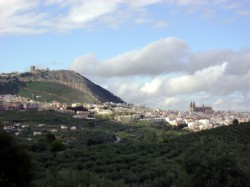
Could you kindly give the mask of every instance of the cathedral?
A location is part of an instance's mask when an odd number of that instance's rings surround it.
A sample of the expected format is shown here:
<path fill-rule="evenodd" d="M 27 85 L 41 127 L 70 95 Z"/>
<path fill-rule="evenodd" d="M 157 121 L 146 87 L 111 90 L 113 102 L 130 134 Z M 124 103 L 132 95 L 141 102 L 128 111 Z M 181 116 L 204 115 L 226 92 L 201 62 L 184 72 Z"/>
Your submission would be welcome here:
<path fill-rule="evenodd" d="M 212 113 L 213 111 L 212 107 L 205 106 L 204 103 L 201 107 L 197 107 L 195 104 L 195 102 L 191 102 L 190 105 L 190 112 L 199 112 L 208 113 Z"/>

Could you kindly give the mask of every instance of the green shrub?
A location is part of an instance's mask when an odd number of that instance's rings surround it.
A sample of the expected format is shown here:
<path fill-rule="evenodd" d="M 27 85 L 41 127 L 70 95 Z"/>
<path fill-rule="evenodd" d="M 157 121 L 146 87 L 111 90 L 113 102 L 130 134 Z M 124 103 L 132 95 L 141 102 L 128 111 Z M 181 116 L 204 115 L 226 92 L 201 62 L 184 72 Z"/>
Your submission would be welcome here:
<path fill-rule="evenodd" d="M 32 179 L 32 165 L 31 158 L 27 152 L 26 147 L 16 142 L 16 141 L 13 137 L 8 134 L 4 132 L 0 131 L 0 182 L 0 186 L 2 187 L 6 186 L 15 187 L 15 186 L 26 187 L 30 186 L 30 183 Z"/>
<path fill-rule="evenodd" d="M 50 146 L 50 151 L 55 153 L 56 152 L 63 151 L 65 149 L 65 145 L 61 142 L 58 140 L 54 140 L 54 141 L 50 143 L 49 148 Z"/>

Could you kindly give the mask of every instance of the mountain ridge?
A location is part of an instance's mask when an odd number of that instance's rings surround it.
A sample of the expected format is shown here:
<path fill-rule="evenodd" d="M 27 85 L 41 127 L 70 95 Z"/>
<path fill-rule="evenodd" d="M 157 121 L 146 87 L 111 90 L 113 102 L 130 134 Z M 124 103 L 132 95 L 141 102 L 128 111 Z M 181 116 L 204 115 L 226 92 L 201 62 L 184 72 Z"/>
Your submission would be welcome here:
<path fill-rule="evenodd" d="M 86 96 L 93 99 L 88 99 L 89 103 L 92 100 L 92 102 L 100 102 L 102 103 L 107 102 L 122 103 L 126 103 L 122 99 L 114 95 L 114 94 L 100 86 L 94 83 L 85 77 L 71 70 L 55 70 L 51 71 L 47 70 L 48 71 L 43 71 L 36 73 L 26 72 L 18 74 L 9 74 L 9 76 L 5 75 L 5 77 L 0 77 L 0 94 L 17 94 L 25 88 L 31 89 L 28 87 L 32 84 L 31 90 L 35 85 L 30 83 L 38 83 L 36 84 L 44 83 L 40 85 L 45 86 L 47 89 L 52 90 L 57 87 L 68 89 L 69 88 L 72 92 L 72 93 L 76 90 Z M 84 103 L 84 98 L 80 100 Z M 34 90 L 34 92 L 40 90 Z M 63 87 L 59 85 L 65 86 Z M 39 89 L 43 89 L 41 88 L 39 87 Z"/>

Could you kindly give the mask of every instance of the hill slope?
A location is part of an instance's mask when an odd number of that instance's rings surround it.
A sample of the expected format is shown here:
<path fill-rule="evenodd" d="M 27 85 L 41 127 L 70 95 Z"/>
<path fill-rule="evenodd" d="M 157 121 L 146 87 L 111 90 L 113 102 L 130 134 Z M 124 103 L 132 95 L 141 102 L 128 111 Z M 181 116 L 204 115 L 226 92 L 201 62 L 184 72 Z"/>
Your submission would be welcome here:
<path fill-rule="evenodd" d="M 143 124 L 138 128 L 134 125 L 115 123 L 111 121 L 96 121 L 93 126 L 86 120 L 79 120 L 84 129 L 73 131 L 58 131 L 58 140 L 65 141 L 71 140 L 71 144 L 66 146 L 66 149 L 62 152 L 54 154 L 50 153 L 46 148 L 45 135 L 31 141 L 27 142 L 25 136 L 31 137 L 27 134 L 17 140 L 26 142 L 34 154 L 35 167 L 33 182 L 34 186 L 79 186 L 86 184 L 85 186 L 119 186 L 134 186 L 143 187 L 154 186 L 197 187 L 202 186 L 206 187 L 215 186 L 221 187 L 226 186 L 250 186 L 250 122 L 237 125 L 224 126 L 195 133 L 175 131 L 169 131 L 163 127 L 150 126 L 151 131 L 155 128 L 163 132 L 156 135 L 165 137 L 163 141 L 148 142 L 143 139 L 138 139 L 138 141 L 121 141 L 117 143 L 111 143 L 112 137 L 121 131 L 126 132 L 132 135 L 137 132 L 138 136 L 145 135 L 143 129 L 150 127 Z M 66 114 L 53 111 L 0 111 L 0 124 L 21 122 L 30 124 L 30 129 L 28 133 L 32 133 L 33 129 L 37 129 L 37 124 L 49 124 L 48 127 L 56 128 L 61 124 L 65 124 L 69 126 L 75 126 L 78 121 L 77 119 L 72 119 L 72 114 Z M 100 143 L 98 138 L 107 143 Z M 82 143 L 74 143 L 78 141 Z"/>
<path fill-rule="evenodd" d="M 67 103 L 74 102 L 86 102 L 90 103 L 101 102 L 105 102 L 124 103 L 124 101 L 107 90 L 89 80 L 88 79 L 73 71 L 63 70 L 53 71 L 41 72 L 36 75 L 28 72 L 26 73 L 19 74 L 14 77 L 0 78 L 0 94 L 14 94 L 31 98 L 34 96 L 41 96 L 39 100 L 45 100 L 49 101 L 56 100 Z"/>

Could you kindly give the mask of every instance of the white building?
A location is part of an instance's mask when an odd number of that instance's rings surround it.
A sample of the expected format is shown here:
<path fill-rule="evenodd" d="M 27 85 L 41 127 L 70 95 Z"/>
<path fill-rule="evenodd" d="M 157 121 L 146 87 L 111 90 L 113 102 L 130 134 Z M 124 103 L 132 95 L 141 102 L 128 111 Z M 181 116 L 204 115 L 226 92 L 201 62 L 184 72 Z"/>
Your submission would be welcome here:
<path fill-rule="evenodd" d="M 61 125 L 61 129 L 63 130 L 67 130 L 68 128 L 69 127 L 65 125 Z"/>

